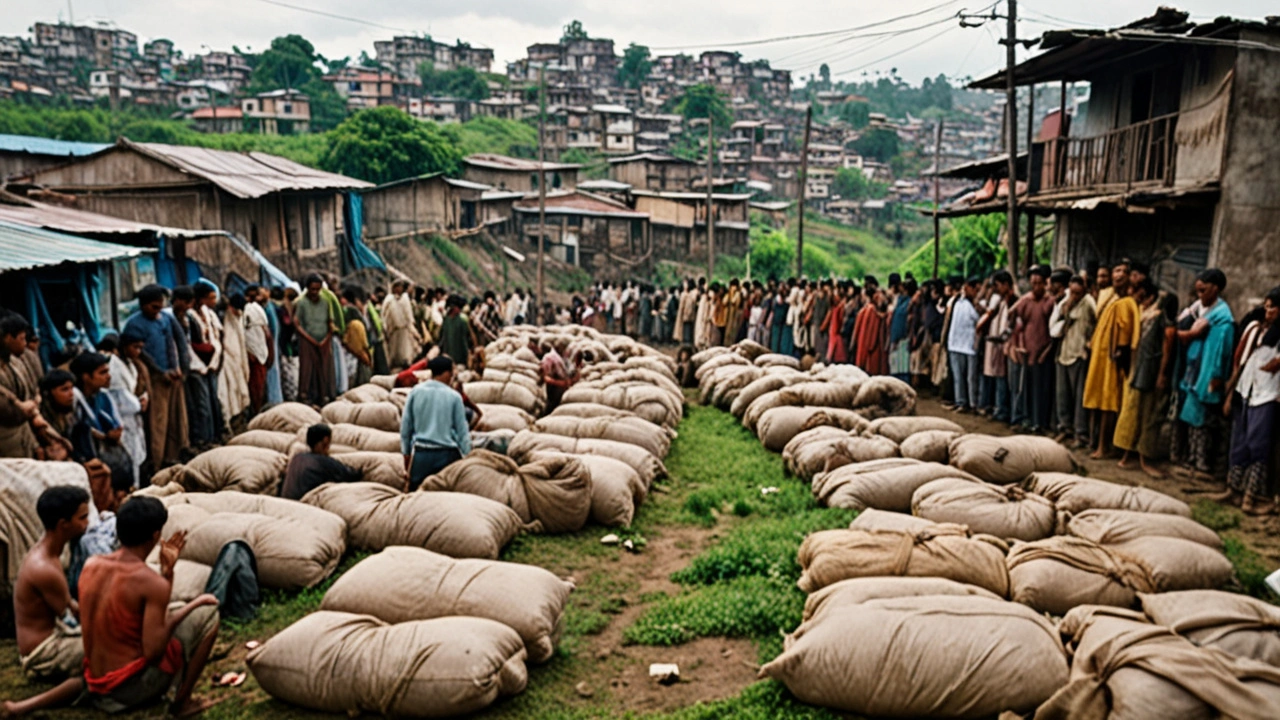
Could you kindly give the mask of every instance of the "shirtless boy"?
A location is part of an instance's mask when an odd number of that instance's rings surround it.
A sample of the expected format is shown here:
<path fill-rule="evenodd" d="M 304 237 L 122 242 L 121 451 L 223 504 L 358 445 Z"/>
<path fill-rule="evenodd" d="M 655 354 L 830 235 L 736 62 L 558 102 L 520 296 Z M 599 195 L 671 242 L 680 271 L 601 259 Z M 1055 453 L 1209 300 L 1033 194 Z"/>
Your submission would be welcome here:
<path fill-rule="evenodd" d="M 88 494 L 83 488 L 74 486 L 55 486 L 45 490 L 38 499 L 36 510 L 46 532 L 24 558 L 15 584 L 14 601 L 17 640 L 22 671 L 30 681 L 64 681 L 51 690 L 21 702 L 4 702 L 2 716 L 14 716 L 40 709 L 66 704 L 77 697 L 82 688 L 81 671 L 84 653 L 79 630 L 68 627 L 61 621 L 67 612 L 78 615 L 77 603 L 71 596 L 60 558 L 68 543 L 78 540 L 86 531 L 89 519 Z"/>
<path fill-rule="evenodd" d="M 124 503 L 116 515 L 117 535 L 122 549 L 88 560 L 79 580 L 85 659 L 84 681 L 90 704 L 111 714 L 148 705 L 175 689 L 169 712 L 179 717 L 197 714 L 209 706 L 190 697 L 212 650 L 218 627 L 217 598 L 207 593 L 184 605 L 170 602 L 174 566 L 185 544 L 185 533 L 178 533 L 163 542 L 160 537 L 168 516 L 164 504 L 152 497 L 133 497 Z M 160 548 L 160 575 L 148 567 L 145 560 L 158 544 Z"/>

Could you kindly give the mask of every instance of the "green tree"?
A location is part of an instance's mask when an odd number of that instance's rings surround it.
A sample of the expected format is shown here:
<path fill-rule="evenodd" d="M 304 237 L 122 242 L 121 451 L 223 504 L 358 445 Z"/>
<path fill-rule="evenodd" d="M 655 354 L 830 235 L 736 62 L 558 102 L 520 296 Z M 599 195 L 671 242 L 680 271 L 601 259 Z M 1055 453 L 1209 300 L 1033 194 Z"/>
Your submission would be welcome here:
<path fill-rule="evenodd" d="M 724 96 L 714 85 L 706 84 L 699 84 L 688 88 L 675 104 L 675 111 L 683 116 L 686 120 L 711 118 L 720 132 L 727 130 L 732 123 L 733 117 Z"/>
<path fill-rule="evenodd" d="M 563 29 L 561 42 L 567 42 L 573 40 L 585 40 L 590 39 L 588 34 L 584 29 L 581 21 L 575 19 L 568 24 Z"/>
<path fill-rule="evenodd" d="M 796 242 L 779 229 L 765 233 L 751 243 L 750 251 L 751 271 L 753 278 L 765 279 L 772 278 L 784 278 L 794 275 L 796 252 Z M 803 254 L 803 271 L 806 276 L 812 278 L 826 278 L 832 275 L 834 261 L 827 252 L 811 245 L 806 245 Z"/>
<path fill-rule="evenodd" d="M 887 185 L 869 180 L 862 170 L 855 168 L 839 168 L 836 173 L 833 182 L 833 189 L 841 198 L 849 200 L 863 200 L 883 197 L 887 191 Z"/>
<path fill-rule="evenodd" d="M 831 72 L 827 63 L 821 63 L 819 70 L 819 75 L 823 88 L 829 90 L 831 87 Z"/>
<path fill-rule="evenodd" d="M 471 67 L 462 67 L 446 71 L 437 71 L 429 60 L 420 64 L 418 70 L 424 92 L 430 95 L 452 97 L 471 100 L 481 100 L 490 97 L 490 92 L 486 79 Z"/>
<path fill-rule="evenodd" d="M 60 113 L 52 124 L 53 135 L 59 139 L 73 141 L 103 142 L 111 140 L 109 128 L 100 119 L 89 113 L 75 111 Z"/>
<path fill-rule="evenodd" d="M 949 221 L 940 238 L 939 265 L 939 278 L 954 275 L 968 277 L 976 275 L 984 276 L 1005 265 L 1007 251 L 1000 240 L 1005 222 L 1005 215 L 1000 213 L 955 218 Z M 911 271 L 917 278 L 932 277 L 933 267 L 933 242 L 925 243 L 901 265 L 901 271 Z"/>
<path fill-rule="evenodd" d="M 839 105 L 836 112 L 839 118 L 845 121 L 854 129 L 861 129 L 865 127 L 869 124 L 870 106 L 867 102 L 859 101 L 854 101 Z"/>
<path fill-rule="evenodd" d="M 877 128 L 862 134 L 854 143 L 854 149 L 865 158 L 871 158 L 881 162 L 887 163 L 895 156 L 899 154 L 900 146 L 899 137 L 895 131 L 885 128 Z"/>
<path fill-rule="evenodd" d="M 298 89 L 309 97 L 313 128 L 319 130 L 332 129 L 348 115 L 346 103 L 329 82 L 325 82 L 322 77 L 327 70 L 323 57 L 317 54 L 312 44 L 300 35 L 293 34 L 274 38 L 269 49 L 257 56 L 247 92 L 254 93 L 284 88 Z"/>
<path fill-rule="evenodd" d="M 623 86 L 635 89 L 639 89 L 644 80 L 648 77 L 652 67 L 650 59 L 650 51 L 647 46 L 639 45 L 633 42 L 625 49 L 619 69 L 619 81 Z"/>
<path fill-rule="evenodd" d="M 382 183 L 432 172 L 455 173 L 463 157 L 457 148 L 434 123 L 418 121 L 396 107 L 382 106 L 359 111 L 345 120 L 330 133 L 330 147 L 320 163 L 324 169 L 377 183 Z"/>

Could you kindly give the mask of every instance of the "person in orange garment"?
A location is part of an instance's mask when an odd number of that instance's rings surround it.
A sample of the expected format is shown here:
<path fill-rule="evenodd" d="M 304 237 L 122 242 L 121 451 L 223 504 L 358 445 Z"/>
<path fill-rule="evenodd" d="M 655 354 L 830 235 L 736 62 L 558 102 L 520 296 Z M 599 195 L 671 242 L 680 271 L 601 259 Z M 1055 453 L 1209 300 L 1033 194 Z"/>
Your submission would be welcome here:
<path fill-rule="evenodd" d="M 162 502 L 152 497 L 134 497 L 123 503 L 117 515 L 117 536 L 122 548 L 108 555 L 91 557 L 80 576 L 79 589 L 85 655 L 84 679 L 88 703 L 110 714 L 147 706 L 175 690 L 169 713 L 180 718 L 197 714 L 212 704 L 191 697 L 213 647 L 218 628 L 218 600 L 206 593 L 183 605 L 170 604 L 174 566 L 185 544 L 184 531 L 161 541 L 161 532 L 169 516 Z M 160 548 L 160 574 L 146 564 L 146 558 L 158 544 Z"/>
<path fill-rule="evenodd" d="M 882 375 L 888 373 L 887 349 L 885 342 L 885 316 L 880 309 L 884 302 L 884 295 L 877 287 L 872 295 L 868 304 L 862 308 L 857 317 L 854 329 L 854 337 L 856 349 L 855 364 L 870 375 Z"/>

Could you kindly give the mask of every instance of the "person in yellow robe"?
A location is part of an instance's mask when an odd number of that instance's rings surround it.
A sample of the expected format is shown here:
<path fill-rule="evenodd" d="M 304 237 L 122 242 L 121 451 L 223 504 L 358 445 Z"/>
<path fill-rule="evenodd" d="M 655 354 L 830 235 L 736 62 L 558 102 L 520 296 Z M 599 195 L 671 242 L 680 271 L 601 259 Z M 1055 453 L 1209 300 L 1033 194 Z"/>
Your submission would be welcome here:
<path fill-rule="evenodd" d="M 743 318 L 744 295 L 736 277 L 730 281 L 725 301 L 726 315 L 725 335 L 723 339 L 723 345 L 733 345 L 737 341 Z"/>
<path fill-rule="evenodd" d="M 1140 309 L 1129 293 L 1129 261 L 1123 259 L 1112 268 L 1112 287 L 1102 291 L 1098 297 L 1099 318 L 1090 346 L 1090 356 L 1084 391 L 1083 406 L 1097 413 L 1098 445 L 1091 457 L 1100 458 L 1106 454 L 1109 442 L 1113 435 L 1116 419 L 1122 407 L 1123 389 L 1127 380 L 1133 353 L 1140 338 Z"/>

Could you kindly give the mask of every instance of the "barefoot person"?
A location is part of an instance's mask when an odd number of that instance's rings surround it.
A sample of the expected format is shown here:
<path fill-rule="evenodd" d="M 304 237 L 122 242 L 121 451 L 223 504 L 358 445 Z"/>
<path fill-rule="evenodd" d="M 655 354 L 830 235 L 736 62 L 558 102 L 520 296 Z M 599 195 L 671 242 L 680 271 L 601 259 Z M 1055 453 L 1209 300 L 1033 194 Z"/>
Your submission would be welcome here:
<path fill-rule="evenodd" d="M 1168 414 L 1168 392 L 1173 365 L 1171 361 L 1176 334 L 1176 295 L 1161 295 L 1149 277 L 1131 285 L 1133 298 L 1140 307 L 1140 330 L 1138 344 L 1134 354 L 1131 374 L 1125 388 L 1114 436 L 1113 444 L 1124 451 L 1118 466 L 1126 469 L 1132 466 L 1131 456 L 1137 453 L 1140 469 L 1155 480 L 1165 476 L 1155 465 L 1155 459 L 1159 456 L 1161 428 Z"/>
<path fill-rule="evenodd" d="M 59 706 L 74 700 L 82 690 L 81 669 L 83 664 L 84 650 L 79 630 L 64 623 L 65 614 L 78 615 L 78 606 L 71 596 L 60 558 L 68 543 L 76 541 L 85 533 L 89 523 L 88 492 L 75 486 L 56 486 L 45 490 L 38 499 L 36 511 L 46 532 L 23 560 L 14 589 L 14 606 L 17 641 L 22 672 L 29 680 L 62 682 L 51 690 L 21 702 L 5 702 L 3 716 L 18 716 L 35 710 Z"/>
<path fill-rule="evenodd" d="M 1090 355 L 1084 390 L 1084 407 L 1095 412 L 1098 419 L 1097 449 L 1090 456 L 1096 460 L 1106 456 L 1117 418 L 1121 410 L 1123 391 L 1131 368 L 1132 352 L 1137 346 L 1140 335 L 1140 313 L 1137 303 L 1130 295 L 1129 280 L 1130 260 L 1120 260 L 1113 268 L 1111 274 L 1111 287 L 1100 293 L 1098 300 L 1098 321 L 1089 347 Z"/>
<path fill-rule="evenodd" d="M 170 711 L 179 717 L 195 714 L 208 707 L 190 698 L 208 658 L 218 630 L 217 598 L 206 593 L 183 605 L 170 605 L 173 568 L 185 543 L 185 533 L 178 533 L 163 542 L 159 537 L 169 515 L 162 503 L 151 497 L 136 497 L 124 503 L 117 514 L 117 534 L 122 549 L 108 555 L 95 557 L 86 564 L 79 581 L 85 653 L 84 679 L 89 701 L 97 708 L 113 714 L 153 703 L 176 686 Z M 146 558 L 158 544 L 160 548 L 160 574 L 146 565 Z"/>

